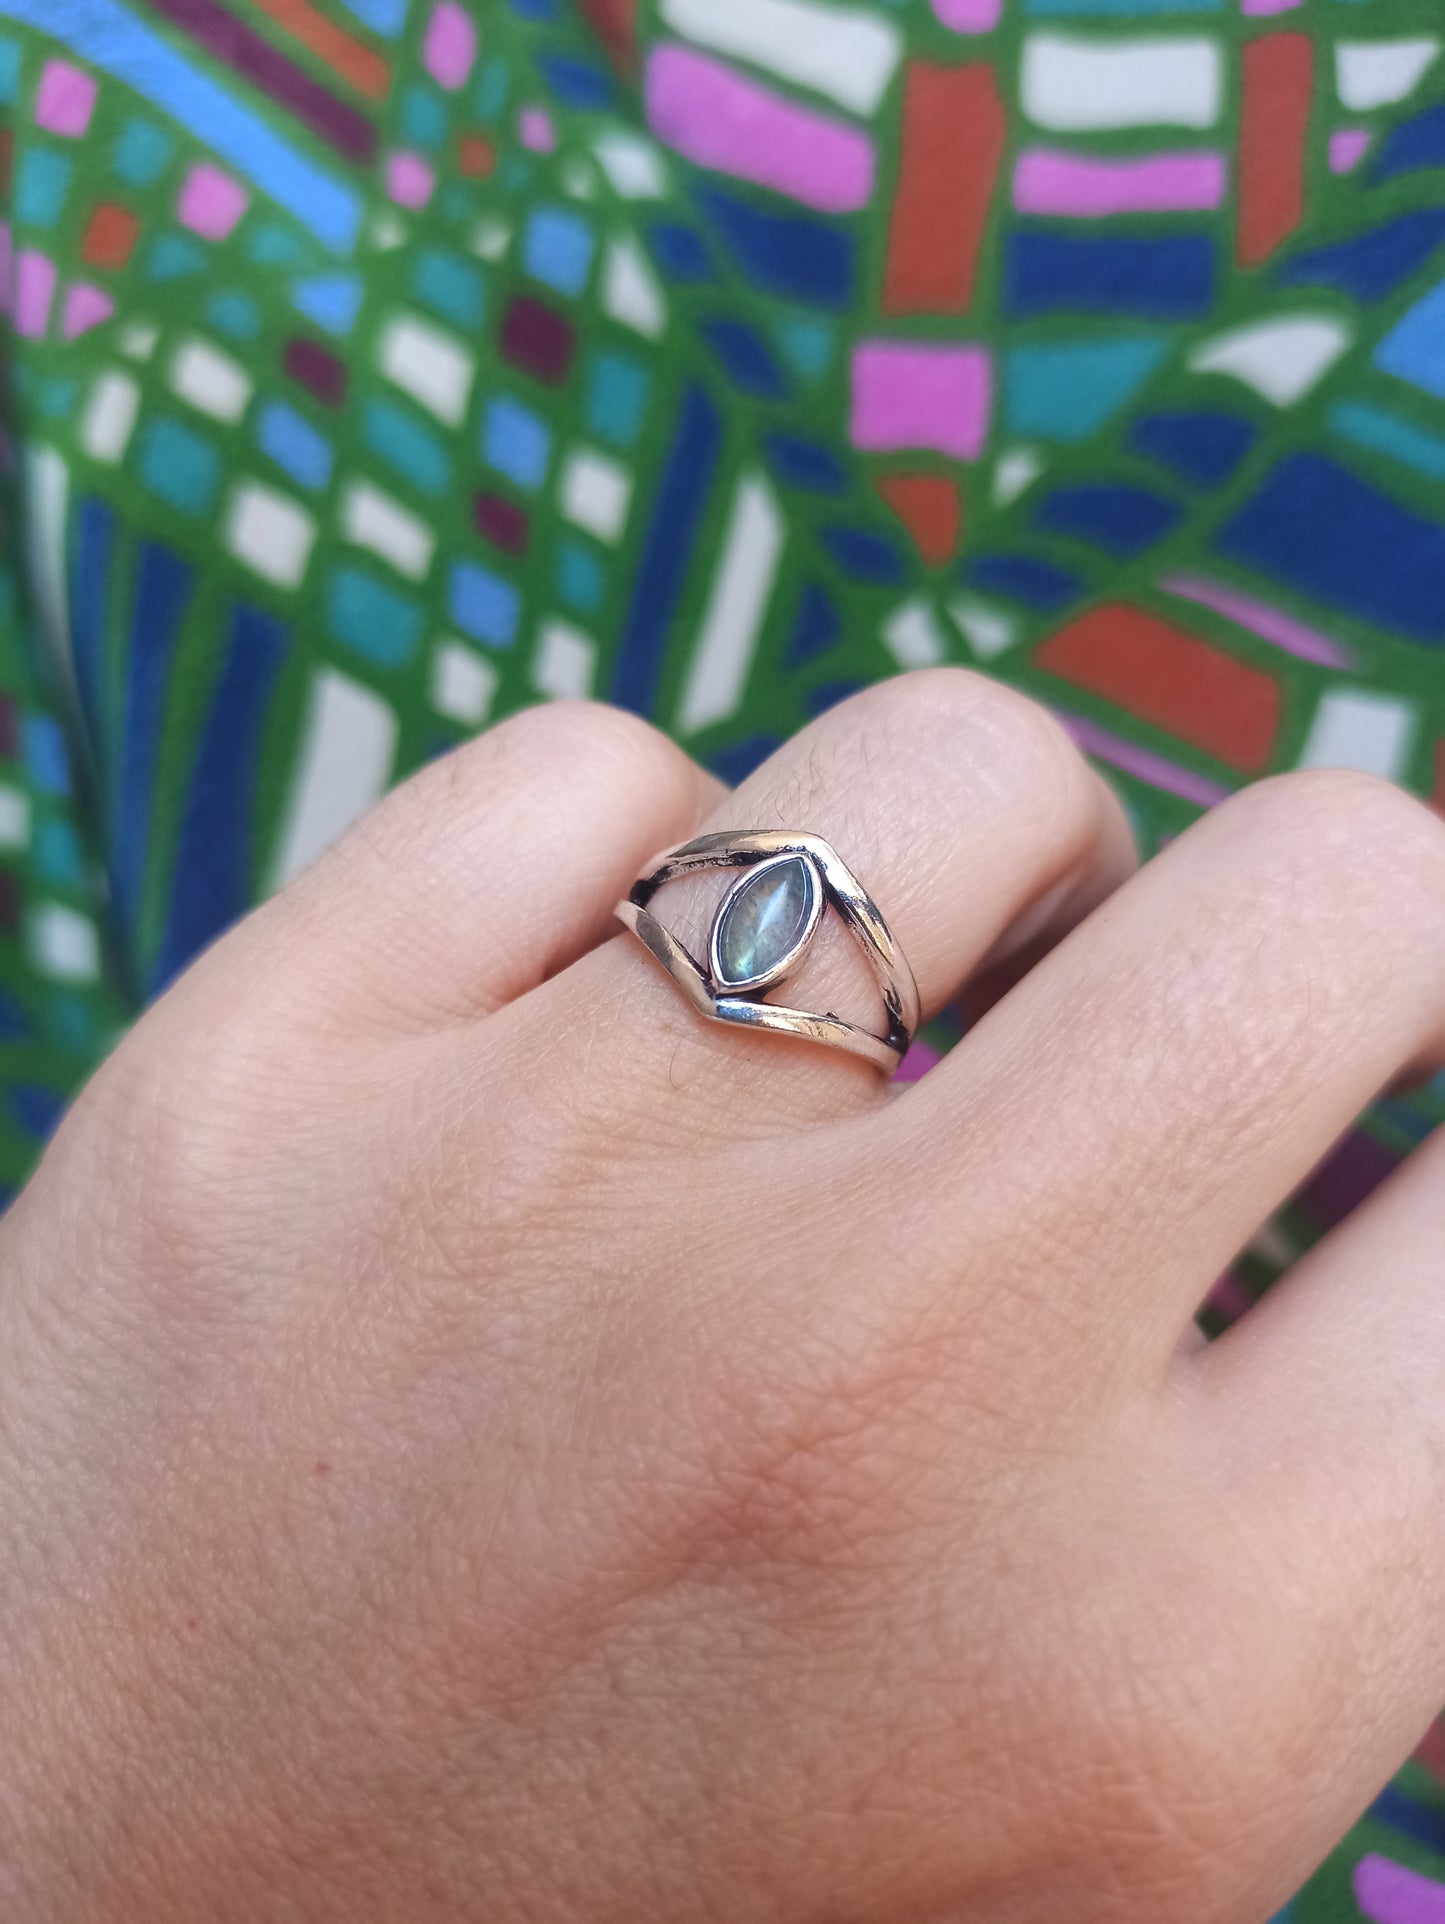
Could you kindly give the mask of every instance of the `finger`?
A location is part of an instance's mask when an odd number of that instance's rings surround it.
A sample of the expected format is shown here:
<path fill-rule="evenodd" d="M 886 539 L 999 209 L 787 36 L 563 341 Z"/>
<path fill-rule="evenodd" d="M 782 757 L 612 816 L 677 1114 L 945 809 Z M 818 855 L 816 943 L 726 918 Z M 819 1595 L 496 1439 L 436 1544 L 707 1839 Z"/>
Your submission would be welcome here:
<path fill-rule="evenodd" d="M 1210 1282 L 1369 1100 L 1407 1064 L 1438 1048 L 1445 1026 L 1445 827 L 1416 801 L 1372 778 L 1330 772 L 1266 782 L 1217 809 L 1164 852 L 994 1009 L 921 1087 L 907 1117 L 899 1115 L 919 1169 L 917 1234 L 936 1237 L 942 1271 L 996 1228 L 1000 1263 L 1020 1278 L 1049 1275 L 1052 1306 L 1073 1329 L 1154 1370 L 1169 1357 Z M 960 1212 L 956 1198 L 980 1156 L 991 1173 Z"/>
<path fill-rule="evenodd" d="M 1118 804 L 1045 711 L 1014 693 L 960 669 L 908 675 L 864 691 L 819 718 L 755 772 L 709 820 L 712 830 L 806 829 L 830 842 L 879 905 L 916 977 L 925 1016 L 945 1005 L 973 969 L 1026 917 L 1065 927 L 1133 867 L 1133 840 Z M 659 1083 L 673 1100 L 689 1090 L 723 1129 L 763 1127 L 878 1101 L 885 1084 L 874 1069 L 854 1056 L 782 1035 L 747 1031 L 701 1018 L 631 934 L 605 946 L 548 988 L 529 1017 L 557 1034 L 586 1034 L 593 1073 L 655 1102 Z M 883 1018 L 880 993 L 852 933 L 830 913 L 782 998 L 789 1007 L 828 1011 L 878 1030 Z M 733 875 L 711 872 L 672 883 L 653 900 L 654 913 L 698 955 L 713 912 Z"/>
<path fill-rule="evenodd" d="M 618 709 L 582 702 L 540 706 L 517 715 L 421 771 L 363 819 L 285 892 L 265 926 L 271 935 L 284 923 L 292 937 L 283 944 L 296 996 L 323 1007 L 327 1021 L 410 1030 L 488 1014 L 572 962 L 611 930 L 613 904 L 652 849 L 692 833 L 703 814 L 726 790 L 650 725 Z"/>

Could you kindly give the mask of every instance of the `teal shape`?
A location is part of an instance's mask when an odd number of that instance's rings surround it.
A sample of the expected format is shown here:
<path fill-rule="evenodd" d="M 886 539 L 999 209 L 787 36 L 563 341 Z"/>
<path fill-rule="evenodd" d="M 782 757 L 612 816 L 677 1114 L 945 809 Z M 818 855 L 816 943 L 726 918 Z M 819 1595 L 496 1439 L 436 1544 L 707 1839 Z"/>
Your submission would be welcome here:
<path fill-rule="evenodd" d="M 588 429 L 597 437 L 618 447 L 628 447 L 634 443 L 644 421 L 650 389 L 650 377 L 644 365 L 632 357 L 612 350 L 603 350 L 596 355 L 588 375 L 585 410 Z"/>
<path fill-rule="evenodd" d="M 1124 336 L 1105 341 L 1088 341 L 1011 349 L 1004 356 L 1004 418 L 1007 429 L 1017 436 L 1066 443 L 1083 440 L 1104 425 L 1137 391 L 1164 358 L 1167 342 L 1153 334 Z"/>
<path fill-rule="evenodd" d="M 207 302 L 206 312 L 209 320 L 217 329 L 233 338 L 247 340 L 255 338 L 261 327 L 260 311 L 250 296 L 235 290 L 224 290 L 213 294 Z"/>
<path fill-rule="evenodd" d="M 416 145 L 432 149 L 439 147 L 445 139 L 448 128 L 448 114 L 440 97 L 434 90 L 412 85 L 405 92 L 402 102 L 402 126 L 407 140 Z"/>
<path fill-rule="evenodd" d="M 190 515 L 202 514 L 212 506 L 220 478 L 221 464 L 218 450 L 210 441 L 177 419 L 163 416 L 148 423 L 140 443 L 139 470 L 143 485 L 173 508 Z"/>
<path fill-rule="evenodd" d="M 169 160 L 172 150 L 172 142 L 162 129 L 151 122 L 136 117 L 126 122 L 117 141 L 112 164 L 115 174 L 129 185 L 140 187 L 149 185 L 160 175 Z"/>
<path fill-rule="evenodd" d="M 574 541 L 568 540 L 560 544 L 557 555 L 557 589 L 560 600 L 572 611 L 585 614 L 594 611 L 601 601 L 605 582 L 603 568 L 595 555 Z"/>
<path fill-rule="evenodd" d="M 449 485 L 452 472 L 451 460 L 444 445 L 415 419 L 390 402 L 372 401 L 366 404 L 363 413 L 363 433 L 368 446 L 394 470 L 424 492 L 438 495 Z"/>
<path fill-rule="evenodd" d="M 832 359 L 834 347 L 834 332 L 826 323 L 807 318 L 789 318 L 778 321 L 775 331 L 780 350 L 794 371 L 807 381 L 816 381 L 825 374 Z"/>
<path fill-rule="evenodd" d="M 199 271 L 207 264 L 208 253 L 201 243 L 181 234 L 169 233 L 158 236 L 149 249 L 146 259 L 146 277 L 153 282 L 166 282 L 183 278 Z"/>
<path fill-rule="evenodd" d="M 1363 403 L 1344 403 L 1334 407 L 1329 416 L 1329 424 L 1334 431 L 1355 444 L 1385 455 L 1431 479 L 1445 480 L 1445 441 L 1400 418 L 1391 411 Z"/>
<path fill-rule="evenodd" d="M 436 250 L 428 250 L 419 255 L 413 267 L 412 284 L 415 297 L 444 318 L 461 327 L 477 327 L 482 321 L 485 303 L 484 283 L 478 270 L 456 256 Z"/>
<path fill-rule="evenodd" d="M 327 587 L 326 608 L 328 626 L 337 638 L 360 655 L 383 667 L 399 667 L 411 658 L 420 639 L 423 623 L 423 609 L 413 598 L 395 590 L 367 570 L 346 565 L 336 569 Z"/>
<path fill-rule="evenodd" d="M 42 228 L 56 226 L 61 215 L 73 172 L 70 158 L 48 147 L 29 147 L 22 154 L 15 174 L 12 205 L 16 219 L 22 223 Z"/>

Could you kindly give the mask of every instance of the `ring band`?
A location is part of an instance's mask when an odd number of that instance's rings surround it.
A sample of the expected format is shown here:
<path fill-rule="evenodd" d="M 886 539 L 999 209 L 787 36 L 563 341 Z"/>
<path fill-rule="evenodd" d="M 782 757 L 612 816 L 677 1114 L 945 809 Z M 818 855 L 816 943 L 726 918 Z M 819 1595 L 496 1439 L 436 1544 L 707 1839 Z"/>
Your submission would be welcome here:
<path fill-rule="evenodd" d="M 859 1054 L 891 1076 L 907 1049 L 919 1021 L 919 1001 L 913 975 L 876 904 L 828 842 L 812 833 L 757 831 L 707 834 L 661 854 L 616 909 L 617 918 L 637 935 L 699 1013 L 715 1020 L 786 1033 Z M 858 941 L 882 993 L 887 1026 L 881 1035 L 833 1014 L 795 1010 L 761 998 L 799 968 L 827 905 L 831 905 Z M 709 867 L 743 870 L 714 913 L 706 963 L 700 962 L 649 910 L 653 895 L 668 882 Z"/>

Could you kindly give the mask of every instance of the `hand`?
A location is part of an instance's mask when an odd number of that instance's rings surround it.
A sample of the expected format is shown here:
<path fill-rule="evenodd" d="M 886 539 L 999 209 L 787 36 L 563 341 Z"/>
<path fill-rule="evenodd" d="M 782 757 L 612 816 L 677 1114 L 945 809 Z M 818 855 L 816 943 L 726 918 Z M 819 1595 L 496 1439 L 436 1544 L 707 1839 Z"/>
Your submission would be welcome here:
<path fill-rule="evenodd" d="M 223 941 L 143 1021 L 89 1088 L 0 1235 L 0 1912 L 9 1924 L 689 1924 L 1242 1923 L 1280 1904 L 1409 1748 L 1445 1691 L 1445 1187 L 1432 1145 L 1225 1339 L 1204 1351 L 1189 1318 L 1214 1276 L 1377 1089 L 1437 1048 L 1445 1022 L 1445 828 L 1396 791 L 1352 774 L 1267 782 L 1210 815 L 1135 878 L 1119 808 L 1040 710 L 960 671 L 881 685 L 818 720 L 729 797 L 644 724 L 586 705 L 528 713 L 416 778 L 292 888 Z M 893 1089 L 852 1057 L 701 1021 L 609 911 L 651 854 L 705 822 L 812 829 L 834 843 L 887 914 L 931 1011 L 1009 951 L 1032 957 L 1077 922 L 918 1087 Z M 832 927 L 789 999 L 877 1021 L 852 943 Z M 695 933 L 723 882 L 680 882 L 657 905 Z"/>

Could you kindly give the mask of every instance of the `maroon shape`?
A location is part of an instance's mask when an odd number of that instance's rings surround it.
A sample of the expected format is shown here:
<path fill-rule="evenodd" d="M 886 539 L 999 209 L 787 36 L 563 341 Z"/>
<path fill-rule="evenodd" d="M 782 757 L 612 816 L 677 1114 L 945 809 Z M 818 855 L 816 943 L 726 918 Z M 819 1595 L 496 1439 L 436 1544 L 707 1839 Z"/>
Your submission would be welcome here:
<path fill-rule="evenodd" d="M 550 385 L 561 385 L 570 371 L 576 343 L 574 328 L 564 316 L 540 302 L 524 295 L 515 295 L 509 303 L 502 321 L 500 344 L 502 358 L 511 365 Z"/>
<path fill-rule="evenodd" d="M 19 755 L 20 743 L 18 712 L 15 700 L 11 695 L 0 695 L 0 758 L 13 759 Z"/>
<path fill-rule="evenodd" d="M 475 524 L 479 532 L 501 551 L 511 555 L 521 555 L 527 550 L 530 532 L 528 515 L 521 507 L 492 493 L 481 493 L 475 498 L 474 507 Z"/>
<path fill-rule="evenodd" d="M 0 871 L 0 932 L 7 934 L 17 934 L 20 924 L 20 888 L 16 877 L 11 871 Z"/>
<path fill-rule="evenodd" d="M 284 366 L 287 375 L 304 387 L 322 404 L 331 407 L 341 407 L 347 395 L 348 370 L 342 361 L 319 343 L 300 337 L 293 337 L 286 345 Z"/>

